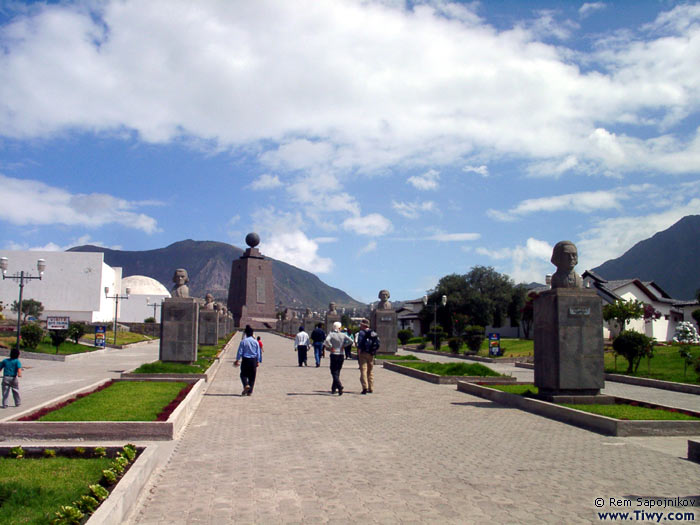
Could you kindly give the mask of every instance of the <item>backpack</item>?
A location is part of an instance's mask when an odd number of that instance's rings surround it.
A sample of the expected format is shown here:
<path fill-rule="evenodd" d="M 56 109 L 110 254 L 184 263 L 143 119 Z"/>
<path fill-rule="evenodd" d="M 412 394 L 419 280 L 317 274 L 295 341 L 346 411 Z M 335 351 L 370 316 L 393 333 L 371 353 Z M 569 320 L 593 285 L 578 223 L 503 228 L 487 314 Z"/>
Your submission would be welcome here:
<path fill-rule="evenodd" d="M 365 336 L 364 343 L 364 351 L 375 356 L 380 346 L 380 341 L 378 336 L 375 331 L 367 331 Z"/>

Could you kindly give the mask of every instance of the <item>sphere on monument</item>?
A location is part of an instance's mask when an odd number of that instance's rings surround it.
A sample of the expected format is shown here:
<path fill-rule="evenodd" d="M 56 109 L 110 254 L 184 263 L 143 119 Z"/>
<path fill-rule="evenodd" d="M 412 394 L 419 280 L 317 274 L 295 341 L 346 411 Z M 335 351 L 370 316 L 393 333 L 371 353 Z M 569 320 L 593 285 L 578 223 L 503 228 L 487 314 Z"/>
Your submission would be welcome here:
<path fill-rule="evenodd" d="M 248 246 L 252 248 L 256 247 L 260 242 L 260 238 L 258 234 L 254 232 L 251 232 L 246 236 L 245 241 Z"/>

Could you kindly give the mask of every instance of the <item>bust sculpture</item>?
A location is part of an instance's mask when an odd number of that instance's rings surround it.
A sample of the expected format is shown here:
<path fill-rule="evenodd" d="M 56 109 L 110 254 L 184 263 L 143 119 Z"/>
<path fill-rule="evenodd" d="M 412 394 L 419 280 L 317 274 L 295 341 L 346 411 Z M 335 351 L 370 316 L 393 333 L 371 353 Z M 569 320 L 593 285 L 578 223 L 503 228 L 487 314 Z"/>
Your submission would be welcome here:
<path fill-rule="evenodd" d="M 306 308 L 305 311 L 305 317 L 308 318 L 312 317 L 313 315 L 312 310 L 310 308 Z"/>
<path fill-rule="evenodd" d="M 203 309 L 208 310 L 217 310 L 218 308 L 216 303 L 215 303 L 213 295 L 209 293 L 205 295 L 205 303 L 203 307 Z"/>
<path fill-rule="evenodd" d="M 335 302 L 331 302 L 330 301 L 329 306 L 328 314 L 337 314 L 336 308 L 336 304 Z"/>
<path fill-rule="evenodd" d="M 583 288 L 583 282 L 581 276 L 574 271 L 574 268 L 578 262 L 577 248 L 572 241 L 560 241 L 554 246 L 551 261 L 557 268 L 556 272 L 552 275 L 551 284 L 551 288 Z"/>
<path fill-rule="evenodd" d="M 379 302 L 377 306 L 377 310 L 392 310 L 392 304 L 388 300 L 390 297 L 390 293 L 387 289 L 383 289 L 378 293 Z"/>
<path fill-rule="evenodd" d="M 180 268 L 181 269 L 176 269 L 173 278 L 173 282 L 176 284 L 172 290 L 171 296 L 181 298 L 189 298 L 189 289 L 187 285 L 189 281 L 187 270 Z"/>

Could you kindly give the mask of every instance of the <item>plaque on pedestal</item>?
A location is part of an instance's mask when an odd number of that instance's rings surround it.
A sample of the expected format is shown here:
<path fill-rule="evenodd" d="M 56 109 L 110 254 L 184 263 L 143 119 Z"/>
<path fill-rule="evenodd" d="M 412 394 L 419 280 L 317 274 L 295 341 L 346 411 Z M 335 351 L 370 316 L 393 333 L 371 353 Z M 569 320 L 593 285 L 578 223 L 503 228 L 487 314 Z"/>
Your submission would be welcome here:
<path fill-rule="evenodd" d="M 602 318 L 602 301 L 595 291 L 581 288 L 555 288 L 539 294 L 534 303 L 534 338 L 535 382 L 541 396 L 572 395 L 597 395 L 604 386 L 604 364 Z"/>
<path fill-rule="evenodd" d="M 333 326 L 334 322 L 340 322 L 341 320 L 340 314 L 335 313 L 327 313 L 325 320 L 325 330 L 327 334 L 333 331 Z"/>
<path fill-rule="evenodd" d="M 199 304 L 195 298 L 165 298 L 162 304 L 161 315 L 161 331 L 159 357 L 160 361 L 173 362 L 184 362 L 191 363 L 197 360 Z"/>
<path fill-rule="evenodd" d="M 371 312 L 370 321 L 371 329 L 377 332 L 380 342 L 379 354 L 396 354 L 398 345 L 397 342 L 397 334 L 398 330 L 397 323 L 397 313 L 392 309 L 376 309 Z"/>
<path fill-rule="evenodd" d="M 219 333 L 219 312 L 212 310 L 200 310 L 199 315 L 199 345 L 210 345 L 214 346 L 218 343 Z"/>

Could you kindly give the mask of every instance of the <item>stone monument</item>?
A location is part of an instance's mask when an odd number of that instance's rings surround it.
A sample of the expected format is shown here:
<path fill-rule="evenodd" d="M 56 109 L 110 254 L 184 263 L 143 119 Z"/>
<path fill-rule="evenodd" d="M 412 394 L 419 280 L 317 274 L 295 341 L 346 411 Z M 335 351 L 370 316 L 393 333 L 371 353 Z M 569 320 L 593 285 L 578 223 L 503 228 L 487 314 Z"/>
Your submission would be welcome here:
<path fill-rule="evenodd" d="M 176 285 L 173 290 L 173 297 L 164 299 L 161 310 L 161 332 L 159 354 L 159 360 L 166 362 L 176 362 L 191 363 L 197 361 L 197 354 L 200 304 L 197 299 L 189 297 L 187 271 L 179 268 L 175 273 L 173 279 Z"/>
<path fill-rule="evenodd" d="M 552 278 L 552 288 L 540 294 L 534 301 L 534 327 L 535 383 L 542 398 L 555 401 L 564 401 L 572 397 L 585 402 L 584 396 L 597 396 L 604 384 L 602 313 L 602 301 L 595 291 L 582 288 L 582 278 L 573 270 L 578 261 L 576 247 L 571 241 L 561 241 L 555 245 L 551 261 L 558 267 Z"/>
<path fill-rule="evenodd" d="M 215 302 L 212 294 L 208 293 L 205 297 L 205 303 L 201 308 L 199 314 L 199 328 L 198 337 L 200 345 L 217 345 L 219 337 L 219 327 L 220 309 L 219 305 Z"/>
<path fill-rule="evenodd" d="M 256 247 L 261 242 L 257 233 L 249 233 L 246 237 L 246 242 L 249 247 L 240 258 L 232 262 L 232 266 L 228 300 L 228 307 L 233 316 L 235 326 L 242 327 L 249 325 L 255 329 L 273 329 L 276 324 L 276 317 L 273 285 L 272 262 L 264 257 Z"/>
<path fill-rule="evenodd" d="M 328 311 L 326 312 L 325 321 L 325 330 L 327 334 L 333 331 L 333 322 L 340 322 L 341 318 L 340 314 L 336 310 L 336 302 L 330 302 Z"/>
<path fill-rule="evenodd" d="M 370 327 L 378 334 L 380 341 L 380 347 L 378 353 L 383 354 L 396 354 L 398 345 L 397 342 L 397 334 L 398 330 L 397 319 L 397 315 L 392 305 L 388 300 L 391 297 L 389 291 L 384 289 L 380 291 L 378 295 L 379 301 L 376 308 L 370 312 Z"/>

